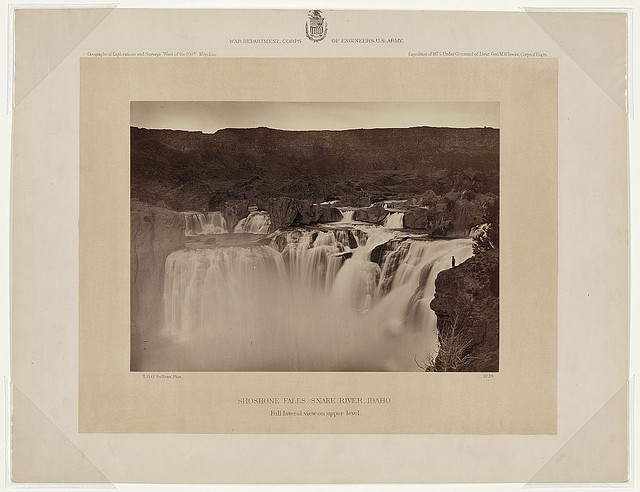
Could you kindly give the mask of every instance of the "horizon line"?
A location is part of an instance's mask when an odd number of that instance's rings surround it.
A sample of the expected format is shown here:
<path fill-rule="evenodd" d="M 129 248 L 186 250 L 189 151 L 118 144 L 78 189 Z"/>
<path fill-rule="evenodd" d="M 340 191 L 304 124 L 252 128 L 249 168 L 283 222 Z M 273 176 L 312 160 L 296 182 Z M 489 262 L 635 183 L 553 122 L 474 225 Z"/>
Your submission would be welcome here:
<path fill-rule="evenodd" d="M 286 129 L 263 126 L 247 127 L 229 127 L 221 128 L 212 133 L 199 130 L 191 130 L 171 128 L 149 128 L 130 125 L 130 128 L 135 128 L 141 130 L 180 131 L 213 135 L 222 130 L 246 130 L 263 129 L 287 132 L 340 132 L 347 131 L 370 130 L 409 129 L 427 128 L 436 129 L 485 129 L 500 130 L 500 127 L 486 126 L 453 127 L 451 126 L 435 126 L 423 125 L 404 127 L 375 127 L 367 128 L 363 127 L 359 128 L 329 129 Z"/>

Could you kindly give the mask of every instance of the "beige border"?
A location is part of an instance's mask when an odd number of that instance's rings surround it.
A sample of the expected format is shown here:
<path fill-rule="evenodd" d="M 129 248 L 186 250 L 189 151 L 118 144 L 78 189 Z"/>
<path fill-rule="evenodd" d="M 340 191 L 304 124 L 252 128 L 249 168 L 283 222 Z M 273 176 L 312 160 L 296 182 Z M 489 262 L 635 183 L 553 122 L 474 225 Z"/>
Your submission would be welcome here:
<path fill-rule="evenodd" d="M 84 59 L 80 62 L 80 312 L 79 427 L 80 432 L 273 433 L 376 433 L 555 434 L 556 428 L 557 196 L 557 63 L 555 59 L 122 59 Z M 478 374 L 344 373 L 181 373 L 181 379 L 145 379 L 141 373 L 129 373 L 129 169 L 128 164 L 129 102 L 136 100 L 379 101 L 498 101 L 501 105 L 501 342 L 500 372 L 490 379 Z M 269 417 L 270 406 L 236 404 L 239 397 L 288 396 L 381 396 L 391 398 L 391 404 L 377 407 L 363 406 L 357 419 L 302 419 Z M 306 411 L 343 409 L 308 405 Z"/>
<path fill-rule="evenodd" d="M 16 17 L 16 59 L 12 186 L 12 407 L 12 478 L 19 482 L 287 483 L 344 482 L 609 482 L 626 480 L 628 344 L 628 242 L 627 114 L 618 102 L 625 99 L 625 14 L 571 12 L 534 14 L 521 12 L 379 12 L 329 11 L 332 34 L 352 36 L 403 35 L 404 46 L 336 45 L 310 42 L 295 46 L 228 45 L 228 36 L 300 36 L 307 11 L 144 10 L 119 9 L 22 10 Z M 93 51 L 167 49 L 177 50 L 216 49 L 218 56 L 281 56 L 298 57 L 407 56 L 407 51 L 467 50 L 541 52 L 558 59 L 558 245 L 558 434 L 545 436 L 373 435 L 218 435 L 90 434 L 77 432 L 78 357 L 78 135 L 80 58 Z"/>

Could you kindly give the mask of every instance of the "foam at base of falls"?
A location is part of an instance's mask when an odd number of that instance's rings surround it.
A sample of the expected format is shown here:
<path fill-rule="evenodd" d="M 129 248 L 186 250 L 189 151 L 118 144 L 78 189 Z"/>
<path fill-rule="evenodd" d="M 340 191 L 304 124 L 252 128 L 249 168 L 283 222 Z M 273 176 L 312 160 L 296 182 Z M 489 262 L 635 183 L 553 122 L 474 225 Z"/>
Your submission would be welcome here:
<path fill-rule="evenodd" d="M 437 348 L 436 317 L 428 306 L 434 294 L 436 273 L 449 267 L 452 255 L 461 263 L 471 255 L 471 239 L 424 241 L 399 238 L 398 233 L 378 227 L 368 231 L 366 241 L 357 242 L 351 229 L 311 230 L 291 230 L 273 237 L 271 245 L 176 251 L 167 257 L 164 299 L 165 321 L 163 335 L 171 356 L 165 361 L 155 360 L 155 370 L 265 371 L 421 371 L 416 361 L 423 361 L 434 355 Z M 382 257 L 381 264 L 370 261 L 372 250 L 378 246 L 389 249 Z"/>

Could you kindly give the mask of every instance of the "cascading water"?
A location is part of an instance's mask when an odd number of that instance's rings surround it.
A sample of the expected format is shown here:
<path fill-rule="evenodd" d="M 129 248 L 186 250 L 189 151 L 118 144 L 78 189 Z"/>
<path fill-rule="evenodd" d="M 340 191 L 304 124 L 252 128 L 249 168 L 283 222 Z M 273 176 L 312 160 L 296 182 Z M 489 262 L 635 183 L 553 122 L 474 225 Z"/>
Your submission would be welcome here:
<path fill-rule="evenodd" d="M 220 234 L 228 232 L 228 229 L 226 221 L 221 212 L 209 212 L 207 215 L 207 223 L 208 227 L 206 229 L 209 233 L 216 234 Z"/>
<path fill-rule="evenodd" d="M 485 238 L 488 242 L 488 231 L 490 227 L 488 223 L 485 223 L 472 227 L 468 236 L 473 239 L 478 239 Z"/>
<path fill-rule="evenodd" d="M 249 216 L 239 221 L 234 229 L 234 233 L 268 234 L 271 223 L 270 218 L 267 212 L 261 211 L 251 211 Z"/>
<path fill-rule="evenodd" d="M 179 250 L 170 254 L 166 261 L 164 295 L 164 349 L 155 358 L 158 365 L 172 361 L 172 370 L 247 371 L 420 371 L 419 362 L 424 362 L 437 351 L 436 317 L 429 307 L 435 288 L 435 279 L 439 271 L 450 267 L 452 255 L 460 264 L 472 255 L 471 239 L 429 241 L 380 226 L 339 226 L 290 229 L 271 236 L 270 243 Z M 153 369 L 154 360 L 151 356 L 148 369 Z"/>
<path fill-rule="evenodd" d="M 404 212 L 393 212 L 386 217 L 384 221 L 384 227 L 392 229 L 400 229 L 404 227 Z"/>
<path fill-rule="evenodd" d="M 185 221 L 185 236 L 194 236 L 202 233 L 203 228 L 204 228 L 206 223 L 206 219 L 205 214 L 201 213 L 191 213 L 188 212 L 184 213 Z"/>
<path fill-rule="evenodd" d="M 340 222 L 345 223 L 350 223 L 354 222 L 354 218 L 355 210 L 340 210 L 343 215 L 343 217 Z"/>
<path fill-rule="evenodd" d="M 210 212 L 206 214 L 197 212 L 184 212 L 185 222 L 185 236 L 195 236 L 205 234 L 220 234 L 228 232 L 226 221 L 220 212 Z"/>

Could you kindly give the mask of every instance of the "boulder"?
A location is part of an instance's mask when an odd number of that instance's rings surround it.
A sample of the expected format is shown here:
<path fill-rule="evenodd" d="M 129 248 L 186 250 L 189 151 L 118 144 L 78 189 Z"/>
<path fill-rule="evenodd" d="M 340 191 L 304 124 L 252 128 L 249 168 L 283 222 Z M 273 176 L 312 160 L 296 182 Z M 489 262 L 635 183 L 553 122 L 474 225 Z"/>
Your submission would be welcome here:
<path fill-rule="evenodd" d="M 381 244 L 374 247 L 370 254 L 370 261 L 376 263 L 382 267 L 383 263 L 383 256 L 386 249 L 389 243 L 389 241 Z"/>
<path fill-rule="evenodd" d="M 466 237 L 463 235 L 461 236 L 456 234 L 454 231 L 454 227 L 452 221 L 444 216 L 439 216 L 441 217 L 437 217 L 433 228 L 429 232 L 430 235 L 434 237 L 444 238 L 449 237 L 449 238 L 458 237 Z"/>
<path fill-rule="evenodd" d="M 271 230 L 272 232 L 278 229 L 292 226 L 303 226 L 318 223 L 338 222 L 344 217 L 338 208 L 326 205 L 316 205 L 310 200 L 297 200 L 286 197 L 280 197 L 267 202 L 263 205 L 269 213 L 271 220 Z"/>
<path fill-rule="evenodd" d="M 449 234 L 456 237 L 464 237 L 468 236 L 472 228 L 482 223 L 482 219 L 484 212 L 484 208 L 482 204 L 479 200 L 467 200 L 463 197 L 454 202 L 453 207 L 451 221 L 452 226 L 449 231 Z"/>
<path fill-rule="evenodd" d="M 429 190 L 416 197 L 409 198 L 406 202 L 406 207 L 435 207 L 435 204 L 439 201 L 440 197 L 433 190 Z"/>
<path fill-rule="evenodd" d="M 312 200 L 296 200 L 295 205 L 297 213 L 293 220 L 294 225 L 308 225 L 317 222 L 318 208 L 319 206 L 313 204 Z"/>
<path fill-rule="evenodd" d="M 291 226 L 296 218 L 298 212 L 296 200 L 286 197 L 278 197 L 280 198 L 275 198 L 263 204 L 269 214 L 271 221 L 271 232 L 281 228 Z"/>
<path fill-rule="evenodd" d="M 430 231 L 435 228 L 436 214 L 434 210 L 425 208 L 412 208 L 405 212 L 404 219 L 404 227 L 414 229 L 425 229 Z"/>
<path fill-rule="evenodd" d="M 461 194 L 457 192 L 447 193 L 444 199 L 439 199 L 436 203 L 429 206 L 411 208 L 404 213 L 404 227 L 414 229 L 421 229 L 435 237 L 445 237 L 452 238 L 468 236 L 472 228 L 482 223 L 484 214 L 488 205 L 494 201 L 489 196 L 478 193 L 466 192 Z"/>
<path fill-rule="evenodd" d="M 226 222 L 228 231 L 232 233 L 239 221 L 245 218 L 249 215 L 249 202 L 246 200 L 230 200 L 225 202 L 222 210 L 222 214 Z"/>
<path fill-rule="evenodd" d="M 301 200 L 296 202 L 297 213 L 292 225 L 308 225 L 316 223 L 323 223 L 336 222 L 342 219 L 344 217 L 338 208 L 326 205 L 317 205 L 308 200 Z"/>
<path fill-rule="evenodd" d="M 342 220 L 343 216 L 342 212 L 338 209 L 334 207 L 328 206 L 320 206 L 320 210 L 318 215 L 317 222 L 324 223 L 337 222 Z"/>
<path fill-rule="evenodd" d="M 379 203 L 367 208 L 356 209 L 354 212 L 354 219 L 360 221 L 377 224 L 383 222 L 389 212 Z"/>

